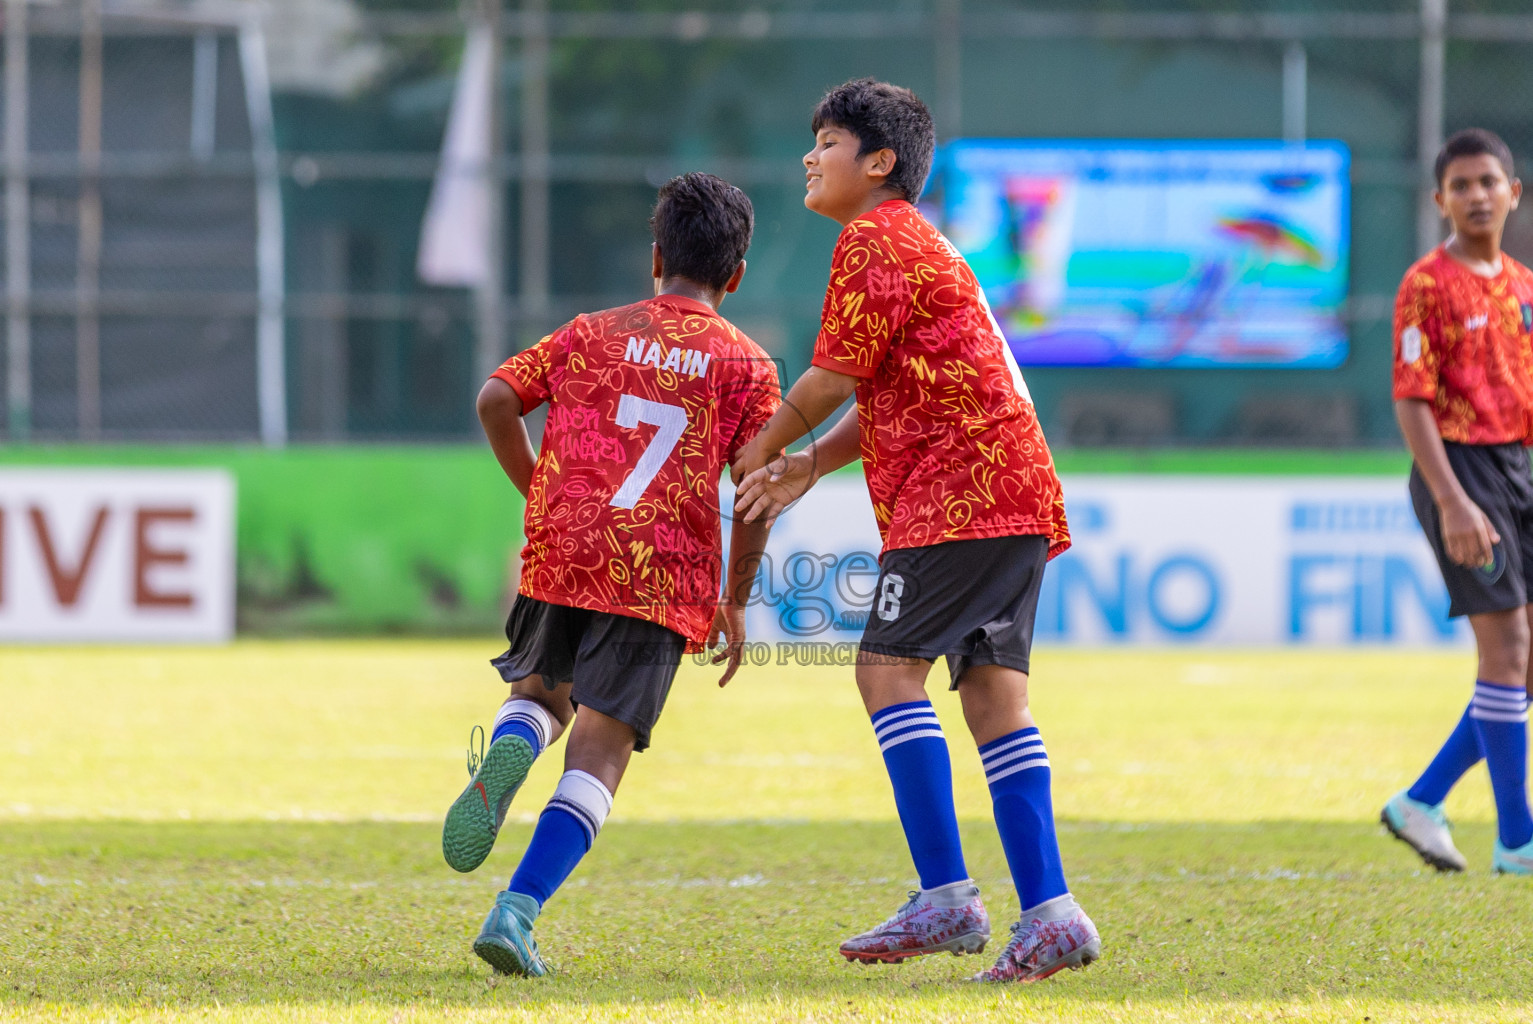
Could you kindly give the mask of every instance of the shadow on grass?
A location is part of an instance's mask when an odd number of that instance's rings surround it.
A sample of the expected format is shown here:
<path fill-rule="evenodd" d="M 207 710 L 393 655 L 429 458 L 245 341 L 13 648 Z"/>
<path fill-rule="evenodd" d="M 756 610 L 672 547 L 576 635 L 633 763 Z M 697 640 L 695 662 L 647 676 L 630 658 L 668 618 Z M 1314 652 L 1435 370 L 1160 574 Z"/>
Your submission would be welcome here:
<path fill-rule="evenodd" d="M 898 826 L 891 823 L 613 824 L 538 924 L 539 940 L 559 974 L 541 981 L 494 979 L 467 947 L 530 833 L 527 826 L 508 827 L 488 865 L 471 876 L 456 875 L 441 862 L 435 826 L 410 824 L 165 824 L 56 822 L 0 824 L 0 1003 L 203 1005 L 214 1003 L 553 1004 L 677 1000 L 852 1002 L 937 995 L 965 1002 L 994 995 L 954 984 L 989 960 L 932 958 L 894 968 L 855 968 L 834 955 L 838 941 L 890 913 L 915 881 Z M 1490 828 L 1466 827 L 1459 839 L 1477 872 L 1438 877 L 1368 824 L 1302 823 L 1121 825 L 1065 822 L 1060 837 L 1073 887 L 1102 930 L 1107 958 L 1093 969 L 1028 990 L 1034 1001 L 1377 999 L 1461 1003 L 1520 999 L 1533 940 L 1495 923 L 1522 920 L 1529 895 L 1525 881 L 1489 876 Z M 987 822 L 963 825 L 970 869 L 988 896 L 998 946 L 1018 909 L 999 847 Z"/>

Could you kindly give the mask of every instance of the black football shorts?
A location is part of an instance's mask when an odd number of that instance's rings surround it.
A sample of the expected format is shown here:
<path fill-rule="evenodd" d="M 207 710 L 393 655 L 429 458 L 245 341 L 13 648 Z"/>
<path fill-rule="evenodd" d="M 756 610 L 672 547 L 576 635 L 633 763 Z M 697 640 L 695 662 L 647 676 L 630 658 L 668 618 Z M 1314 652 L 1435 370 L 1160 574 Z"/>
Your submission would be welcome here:
<path fill-rule="evenodd" d="M 1049 545 L 1044 536 L 1027 535 L 953 541 L 922 547 L 892 550 L 885 554 L 860 649 L 872 654 L 928 660 L 946 656 L 953 690 L 968 667 L 993 664 L 1028 672 L 1035 617 Z"/>
<path fill-rule="evenodd" d="M 685 651 L 686 639 L 672 630 L 642 619 L 559 605 L 517 595 L 505 627 L 510 649 L 491 661 L 506 682 L 513 682 L 538 674 L 548 690 L 570 681 L 572 702 L 629 725 L 636 733 L 635 751 L 646 750 Z"/>
<path fill-rule="evenodd" d="M 1442 538 L 1437 507 L 1418 468 L 1413 465 L 1409 481 L 1409 490 L 1414 510 L 1439 564 L 1450 598 L 1450 617 L 1511 610 L 1528 604 L 1529 580 L 1533 578 L 1533 481 L 1527 449 L 1522 444 L 1473 445 L 1443 442 L 1452 471 L 1470 499 L 1487 515 L 1502 539 L 1494 548 L 1494 564 L 1484 568 L 1467 568 L 1449 560 Z"/>

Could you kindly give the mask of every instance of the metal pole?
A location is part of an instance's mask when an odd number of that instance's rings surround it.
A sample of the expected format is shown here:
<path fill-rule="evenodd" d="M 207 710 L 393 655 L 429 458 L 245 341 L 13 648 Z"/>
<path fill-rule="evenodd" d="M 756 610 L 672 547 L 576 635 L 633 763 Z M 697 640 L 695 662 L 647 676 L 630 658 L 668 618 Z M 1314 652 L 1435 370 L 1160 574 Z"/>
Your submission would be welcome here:
<path fill-rule="evenodd" d="M 521 158 L 522 176 L 520 196 L 520 300 L 524 332 L 529 325 L 540 331 L 549 309 L 550 291 L 550 204 L 549 103 L 548 82 L 550 49 L 547 0 L 524 0 L 523 81 L 521 96 Z"/>
<path fill-rule="evenodd" d="M 98 440 L 101 429 L 101 389 L 99 295 L 103 232 L 103 218 L 101 188 L 103 53 L 101 0 L 83 0 L 81 20 L 78 121 L 80 176 L 78 206 L 76 301 L 76 373 L 77 429 L 80 440 Z"/>
<path fill-rule="evenodd" d="M 1288 43 L 1284 50 L 1283 67 L 1283 136 L 1286 143 L 1302 146 L 1307 136 L 1307 53 L 1305 45 L 1299 41 L 1295 40 Z"/>
<path fill-rule="evenodd" d="M 218 63 L 218 37 L 212 30 L 202 30 L 195 35 L 193 47 L 190 140 L 190 151 L 196 161 L 205 162 L 213 158 L 216 142 L 216 114 Z"/>
<path fill-rule="evenodd" d="M 487 220 L 485 239 L 487 274 L 475 287 L 473 297 L 476 322 L 476 340 L 474 366 L 476 385 L 496 369 L 506 357 L 504 300 L 506 251 L 505 228 L 505 182 L 501 170 L 504 147 L 502 83 L 501 70 L 504 49 L 501 0 L 483 0 L 478 13 L 490 42 L 489 77 L 486 111 L 486 159 L 479 172 L 484 176 Z"/>
<path fill-rule="evenodd" d="M 6 195 L 7 392 L 6 397 L 10 440 L 24 442 L 31 434 L 30 331 L 30 204 L 27 162 L 29 102 L 27 0 L 5 0 L 5 108 L 4 149 L 6 161 Z"/>
<path fill-rule="evenodd" d="M 935 72 L 936 125 L 938 137 L 945 140 L 956 138 L 961 134 L 962 34 L 961 0 L 937 0 L 934 62 Z"/>
<path fill-rule="evenodd" d="M 1420 76 L 1418 118 L 1418 162 L 1421 178 L 1429 178 L 1436 156 L 1444 141 L 1445 77 L 1445 28 L 1447 16 L 1447 0 L 1421 0 Z M 1417 211 L 1417 251 L 1422 254 L 1435 247 L 1441 240 L 1441 219 L 1428 190 L 1419 194 Z"/>
<path fill-rule="evenodd" d="M 260 436 L 265 446 L 284 447 L 288 436 L 286 390 L 284 245 L 279 166 L 263 33 L 258 22 L 248 21 L 239 32 L 239 45 L 248 118 L 250 122 L 255 179 L 257 288 L 259 299 L 256 345 L 256 378 Z"/>

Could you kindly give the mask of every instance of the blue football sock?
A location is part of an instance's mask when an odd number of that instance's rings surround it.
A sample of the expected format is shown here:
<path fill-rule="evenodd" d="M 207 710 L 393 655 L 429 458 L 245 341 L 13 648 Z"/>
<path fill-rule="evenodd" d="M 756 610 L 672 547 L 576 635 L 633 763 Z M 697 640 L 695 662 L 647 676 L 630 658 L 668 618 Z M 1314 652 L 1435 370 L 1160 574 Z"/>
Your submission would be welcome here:
<path fill-rule="evenodd" d="M 612 795 L 600 781 L 583 771 L 573 770 L 564 772 L 552 798 L 539 818 L 530 842 L 508 886 L 509 891 L 530 896 L 541 905 L 560 887 L 590 848 L 612 806 Z"/>
<path fill-rule="evenodd" d="M 1528 695 L 1523 687 L 1506 687 L 1478 681 L 1469 712 L 1487 762 L 1497 811 L 1500 842 L 1508 849 L 1516 849 L 1533 840 L 1533 816 L 1529 809 L 1526 786 L 1528 749 L 1527 730 Z"/>
<path fill-rule="evenodd" d="M 1407 795 L 1413 800 L 1433 806 L 1441 803 L 1461 777 L 1479 762 L 1483 756 L 1470 712 L 1472 705 L 1465 710 L 1455 728 L 1421 776 L 1410 788 Z"/>
<path fill-rule="evenodd" d="M 908 845 L 923 889 L 932 889 L 967 879 L 954 808 L 951 765 L 946 740 L 929 700 L 888 706 L 872 715 L 872 722 L 893 788 L 896 805 Z"/>
<path fill-rule="evenodd" d="M 992 741 L 978 748 L 992 797 L 995 822 L 1024 912 L 1068 893 L 1059 851 L 1052 808 L 1050 766 L 1038 729 L 1030 726 Z"/>
<path fill-rule="evenodd" d="M 553 720 L 545 708 L 537 702 L 525 697 L 513 696 L 504 702 L 497 715 L 490 740 L 491 744 L 505 736 L 520 736 L 528 742 L 536 757 L 547 747 L 554 730 Z"/>

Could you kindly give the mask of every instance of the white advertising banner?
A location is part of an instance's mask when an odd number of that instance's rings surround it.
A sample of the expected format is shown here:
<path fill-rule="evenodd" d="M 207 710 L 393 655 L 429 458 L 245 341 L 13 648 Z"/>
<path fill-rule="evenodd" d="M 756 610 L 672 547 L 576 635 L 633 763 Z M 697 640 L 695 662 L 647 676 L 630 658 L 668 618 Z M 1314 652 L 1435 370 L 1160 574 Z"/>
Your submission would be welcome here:
<path fill-rule="evenodd" d="M 220 642 L 232 638 L 234 627 L 234 480 L 221 471 L 58 469 L 0 469 L 0 642 Z"/>
<path fill-rule="evenodd" d="M 1318 477 L 1078 476 L 1063 481 L 1074 547 L 1049 564 L 1036 618 L 1037 642 L 1079 645 L 1454 645 L 1468 642 L 1467 623 L 1447 618 L 1448 599 L 1438 569 L 1411 509 L 1404 479 Z M 872 601 L 879 541 L 864 483 L 857 476 L 825 480 L 778 521 L 748 621 L 751 640 L 843 644 L 857 641 Z"/>

